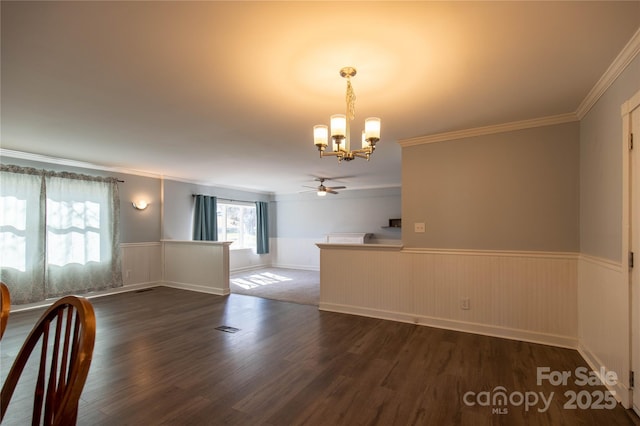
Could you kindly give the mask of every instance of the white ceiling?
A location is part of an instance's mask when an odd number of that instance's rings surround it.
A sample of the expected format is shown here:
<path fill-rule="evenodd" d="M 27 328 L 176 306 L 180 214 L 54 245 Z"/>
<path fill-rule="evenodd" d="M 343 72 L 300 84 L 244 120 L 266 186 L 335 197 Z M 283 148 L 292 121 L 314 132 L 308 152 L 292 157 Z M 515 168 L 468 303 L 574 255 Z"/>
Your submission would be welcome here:
<path fill-rule="evenodd" d="M 401 139 L 574 112 L 640 26 L 640 2 L 259 2 L 2 2 L 1 148 L 127 169 L 215 185 L 278 193 L 298 192 L 316 176 L 342 177 L 327 184 L 361 188 L 401 185 Z M 359 135 L 365 116 L 382 117 L 382 138 L 370 163 L 359 159 L 338 165 L 336 158 L 320 159 L 311 139 L 313 124 L 328 124 L 329 115 L 344 112 L 345 81 L 337 73 L 342 66 L 355 66 L 359 72 L 352 82 L 357 98 L 353 133 Z"/>

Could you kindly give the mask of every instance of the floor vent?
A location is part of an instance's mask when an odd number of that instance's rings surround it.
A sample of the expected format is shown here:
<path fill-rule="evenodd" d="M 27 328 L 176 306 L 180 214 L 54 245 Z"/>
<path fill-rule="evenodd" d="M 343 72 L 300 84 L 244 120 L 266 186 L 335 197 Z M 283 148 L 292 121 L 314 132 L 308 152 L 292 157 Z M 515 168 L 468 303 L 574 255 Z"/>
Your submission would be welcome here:
<path fill-rule="evenodd" d="M 239 331 L 240 331 L 240 329 L 228 326 L 219 326 L 214 329 L 228 333 L 235 333 Z"/>
<path fill-rule="evenodd" d="M 136 290 L 135 293 L 139 293 L 148 292 L 153 290 L 153 288 L 148 288 L 144 289 Z"/>

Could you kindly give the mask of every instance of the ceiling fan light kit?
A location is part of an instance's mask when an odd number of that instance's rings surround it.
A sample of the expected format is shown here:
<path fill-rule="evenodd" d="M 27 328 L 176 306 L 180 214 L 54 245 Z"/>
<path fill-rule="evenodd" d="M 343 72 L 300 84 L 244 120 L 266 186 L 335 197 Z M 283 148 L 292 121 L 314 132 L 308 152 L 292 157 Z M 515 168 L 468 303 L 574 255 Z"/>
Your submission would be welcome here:
<path fill-rule="evenodd" d="M 328 187 L 324 185 L 324 181 L 329 179 L 325 178 L 316 178 L 315 180 L 321 182 L 319 183 L 321 184 L 316 187 L 310 187 L 306 186 L 304 187 L 311 188 L 315 191 L 318 196 L 323 197 L 327 195 L 327 193 L 334 194 L 338 194 L 337 189 L 344 189 L 347 187 L 343 186 Z"/>
<path fill-rule="evenodd" d="M 375 148 L 376 143 L 380 140 L 380 132 L 381 122 L 380 118 L 372 117 L 365 119 L 365 128 L 362 132 L 362 139 L 361 137 L 362 148 L 351 150 L 350 143 L 350 121 L 355 118 L 355 101 L 356 97 L 351 84 L 351 77 L 355 76 L 357 71 L 352 67 L 344 67 L 339 71 L 342 77 L 347 79 L 346 102 L 346 114 L 340 114 L 332 115 L 330 119 L 330 126 L 332 146 L 332 151 L 325 151 L 328 145 L 329 135 L 329 127 L 325 125 L 317 125 L 313 127 L 314 137 L 314 144 L 317 148 L 321 158 L 325 156 L 337 156 L 339 163 L 343 160 L 350 161 L 357 157 L 366 159 L 368 161 Z"/>

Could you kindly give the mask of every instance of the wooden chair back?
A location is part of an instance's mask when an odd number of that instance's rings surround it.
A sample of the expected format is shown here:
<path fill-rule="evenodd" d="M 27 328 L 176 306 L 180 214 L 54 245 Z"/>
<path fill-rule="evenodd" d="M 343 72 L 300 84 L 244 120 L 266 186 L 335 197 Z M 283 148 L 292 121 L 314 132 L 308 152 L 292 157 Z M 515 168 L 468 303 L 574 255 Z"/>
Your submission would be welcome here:
<path fill-rule="evenodd" d="M 38 342 L 40 355 L 35 390 L 32 418 L 32 424 L 57 425 L 75 425 L 77 418 L 78 402 L 89 371 L 94 347 L 96 326 L 94 310 L 90 302 L 83 297 L 67 296 L 56 301 L 41 317 L 25 341 L 14 362 L 2 388 L 0 396 L 0 422 L 4 418 L 8 405 L 25 366 Z"/>
<path fill-rule="evenodd" d="M 0 309 L 1 307 L 0 316 L 0 339 L 1 339 L 6 329 L 10 312 L 10 305 L 11 307 L 10 298 L 10 294 L 9 290 L 7 286 L 4 282 L 0 282 Z"/>

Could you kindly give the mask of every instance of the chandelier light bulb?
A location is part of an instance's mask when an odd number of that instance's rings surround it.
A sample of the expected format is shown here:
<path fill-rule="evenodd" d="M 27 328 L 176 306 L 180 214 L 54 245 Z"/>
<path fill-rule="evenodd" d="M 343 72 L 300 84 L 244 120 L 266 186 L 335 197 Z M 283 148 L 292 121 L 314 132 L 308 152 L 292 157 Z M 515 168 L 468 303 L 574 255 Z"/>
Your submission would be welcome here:
<path fill-rule="evenodd" d="M 370 117 L 365 120 L 365 136 L 366 140 L 370 140 L 375 139 L 376 141 L 380 139 L 380 129 L 381 123 L 379 118 L 375 117 Z"/>
<path fill-rule="evenodd" d="M 315 125 L 314 128 L 314 144 L 319 147 L 326 147 L 328 143 L 328 127 L 325 125 Z"/>
<path fill-rule="evenodd" d="M 342 114 L 331 115 L 330 121 L 331 119 L 331 136 L 334 138 L 344 138 L 346 134 L 346 116 Z"/>

